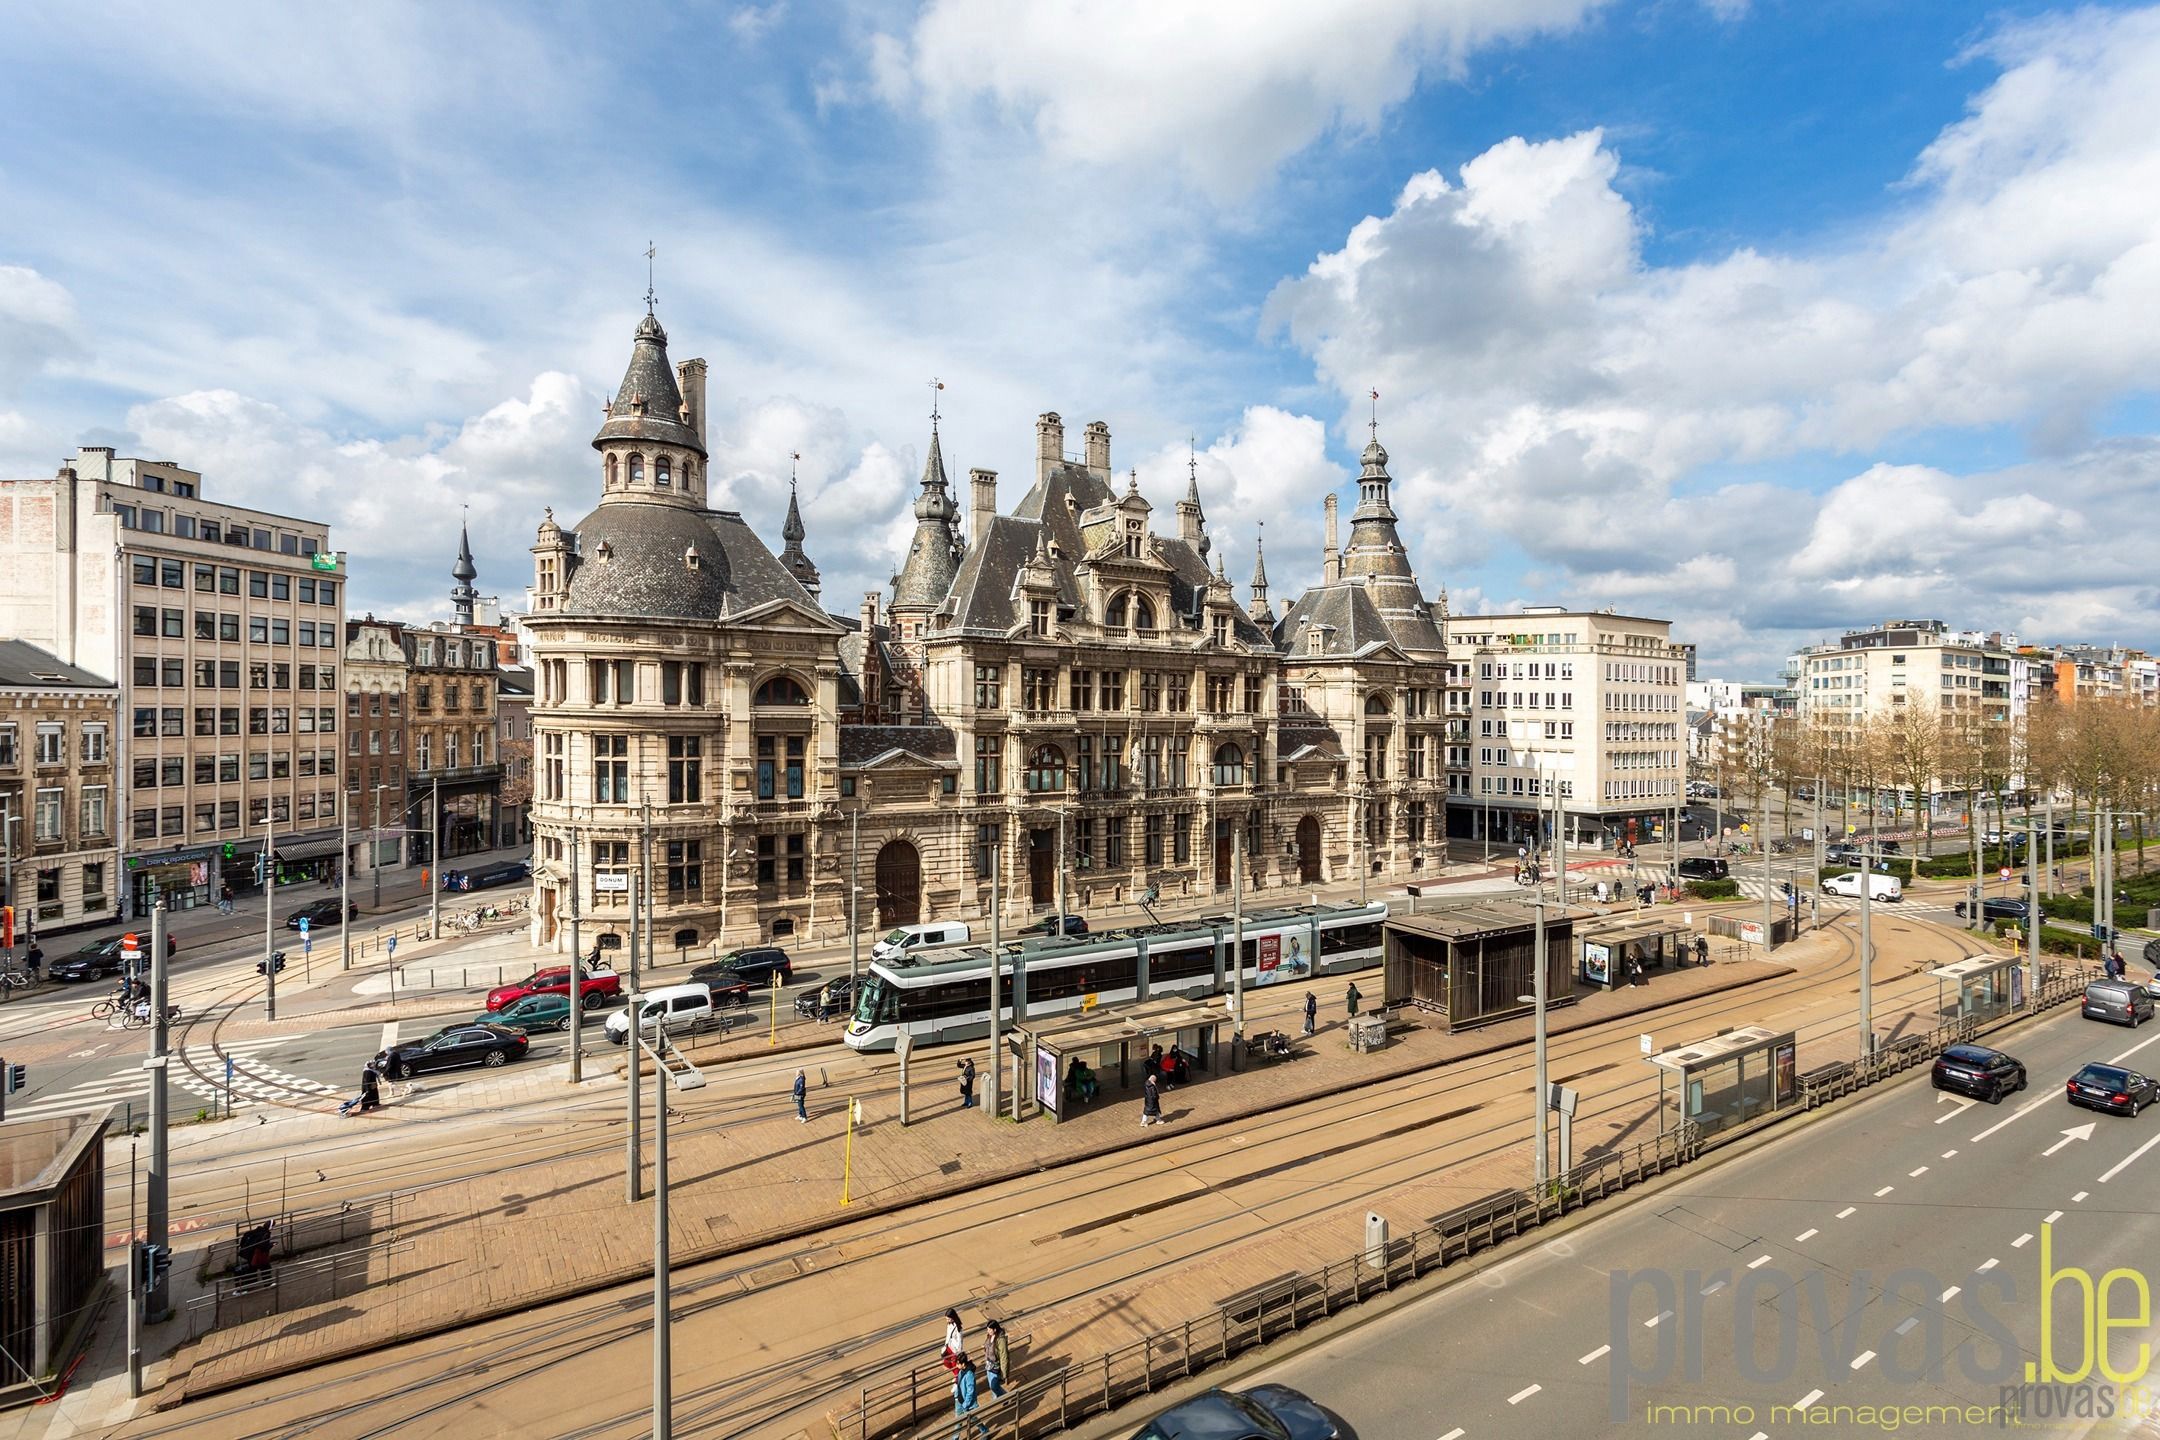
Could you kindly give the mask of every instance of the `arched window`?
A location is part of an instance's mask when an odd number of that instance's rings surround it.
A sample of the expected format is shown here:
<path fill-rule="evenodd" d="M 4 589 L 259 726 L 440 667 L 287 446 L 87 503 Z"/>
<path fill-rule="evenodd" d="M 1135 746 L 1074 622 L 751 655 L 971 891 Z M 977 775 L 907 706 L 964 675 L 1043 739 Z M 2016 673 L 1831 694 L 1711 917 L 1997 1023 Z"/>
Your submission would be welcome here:
<path fill-rule="evenodd" d="M 1369 715 L 1385 715 L 1390 713 L 1390 704 L 1384 693 L 1376 691 L 1369 694 L 1366 699 L 1364 709 L 1365 713 Z"/>
<path fill-rule="evenodd" d="M 1106 628 L 1115 629 L 1122 629 L 1127 626 L 1129 615 L 1129 592 L 1121 592 L 1112 599 L 1106 609 L 1104 621 Z"/>
<path fill-rule="evenodd" d="M 606 458 L 605 467 L 605 486 L 612 489 L 618 482 L 618 460 L 616 456 L 610 455 Z"/>
<path fill-rule="evenodd" d="M 777 675 L 762 683 L 754 693 L 753 704 L 757 706 L 806 706 L 810 703 L 807 693 L 794 679 L 785 675 Z"/>
<path fill-rule="evenodd" d="M 1151 604 L 1145 597 L 1135 597 L 1133 609 L 1133 624 L 1135 629 L 1144 630 L 1151 630 L 1155 628 L 1155 613 Z"/>
<path fill-rule="evenodd" d="M 1032 792 L 1060 792 L 1066 788 L 1066 756 L 1058 746 L 1045 744 L 1037 747 L 1030 756 L 1026 778 L 1026 789 Z"/>
<path fill-rule="evenodd" d="M 655 466 L 655 482 L 656 488 L 666 489 L 671 487 L 670 463 L 667 457 L 662 456 L 656 459 Z"/>
<path fill-rule="evenodd" d="M 628 464 L 628 482 L 634 485 L 642 483 L 644 476 L 643 459 L 641 455 L 634 454 L 629 457 Z"/>
<path fill-rule="evenodd" d="M 1244 783 L 1244 757 L 1240 748 L 1235 743 L 1225 743 L 1216 749 L 1213 760 L 1215 784 L 1219 786 L 1238 785 Z"/>
<path fill-rule="evenodd" d="M 696 466 L 693 460 L 685 459 L 681 468 L 681 486 L 685 491 L 694 490 L 696 483 Z"/>

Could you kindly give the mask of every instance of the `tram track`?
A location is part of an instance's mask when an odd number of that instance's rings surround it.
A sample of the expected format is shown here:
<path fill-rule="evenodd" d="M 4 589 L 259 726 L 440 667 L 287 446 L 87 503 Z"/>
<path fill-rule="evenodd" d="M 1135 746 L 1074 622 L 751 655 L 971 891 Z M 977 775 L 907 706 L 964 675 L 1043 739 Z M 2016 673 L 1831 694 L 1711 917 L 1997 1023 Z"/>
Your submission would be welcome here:
<path fill-rule="evenodd" d="M 584 1304 L 474 1361 L 320 1414 L 315 1425 L 396 1409 L 398 1417 L 352 1433 L 370 1436 L 389 1435 L 423 1417 L 466 1404 L 546 1370 L 565 1344 L 588 1356 L 599 1348 L 649 1333 L 649 1298 L 632 1293 Z M 778 1252 L 746 1251 L 745 1261 L 677 1280 L 676 1295 L 692 1297 L 677 1313 L 692 1316 L 737 1298 L 731 1287 L 751 1272 L 823 1258 L 858 1245 L 884 1255 L 930 1243 L 932 1235 L 902 1238 L 909 1227 L 924 1224 L 928 1205 L 911 1205 L 871 1225 L 862 1235 L 823 1239 Z M 801 1360 L 792 1360 L 691 1390 L 677 1399 L 693 1402 L 684 1419 L 692 1427 L 720 1425 L 729 1433 L 803 1408 Z M 957 1226 L 951 1201 L 939 1204 L 935 1240 L 944 1245 L 1046 1199 L 1053 1188 L 1062 1199 L 1094 1200 L 1137 1179 L 1130 1167 L 1161 1163 L 1142 1150 L 1108 1167 L 1096 1167 L 1077 1191 L 1066 1173 L 1000 1186 L 994 1210 L 982 1214 L 983 1202 L 962 1202 L 977 1213 Z M 1445 1066 L 1394 1083 L 1415 1085 L 1415 1091 L 1382 1103 L 1382 1110 L 1436 1105 L 1472 1084 L 1488 1083 L 1496 1071 L 1523 1062 L 1519 1049 Z M 1291 1199 L 1310 1200 L 1302 1215 L 1325 1213 L 1431 1173 L 1430 1165 L 1400 1173 L 1392 1166 L 1365 1176 L 1346 1194 L 1341 1179 L 1321 1179 L 1270 1198 L 1277 1208 Z M 1841 932 L 1831 968 L 1748 987 L 1744 1002 L 1751 1009 L 1838 978 L 1857 979 L 1853 937 Z M 890 1370 L 892 1360 L 872 1358 L 880 1344 L 921 1326 L 911 1318 L 853 1338 L 849 1351 L 870 1351 L 862 1363 L 818 1376 L 823 1395 L 845 1389 Z M 1106 1255 L 1096 1254 L 1023 1282 L 1033 1292 L 1073 1272 L 1177 1240 L 1191 1241 L 1236 1218 L 1215 1216 Z M 1338 1124 L 1347 1103 L 1370 1115 L 1370 1096 L 1328 1096 L 1298 1107 L 1296 1127 L 1268 1137 L 1272 1143 L 1294 1142 Z M 1504 1122 L 1480 1127 L 1455 1140 L 1444 1169 L 1466 1164 L 1520 1143 L 1520 1137 L 1500 1139 L 1520 1127 Z M 1564 1034 L 1555 1044 L 1557 1064 L 1614 1042 L 1607 1023 Z M 403 1370 L 409 1373 L 410 1359 L 399 1359 L 291 1393 L 325 1393 Z M 1685 1002 L 1669 1011 L 1676 1023 L 1702 1025 L 1735 1012 L 1740 1003 Z M 1128 1281 L 1129 1276 L 1030 1297 L 1029 1309 L 1041 1311 Z M 1217 1137 L 1161 1174 L 1207 1166 L 1230 1156 L 1226 1137 Z M 1929 989 L 1914 975 L 1878 983 L 1886 1007 L 1921 996 Z M 592 1438 L 635 1424 L 636 1416 L 627 1412 L 563 1433 Z M 1615 1111 L 1631 1103 L 1624 1093 L 1612 1093 L 1603 1110 Z M 1848 1022 L 1827 1019 L 1805 1029 L 1827 1033 Z M 272 1426 L 249 1434 L 297 1434 L 297 1429 Z M 409 1401 L 433 1394 L 418 1411 L 407 1409 Z M 1966 943 L 1951 942 L 1962 953 L 1975 953 Z M 1644 1088 L 1647 1081 L 1634 1081 L 1621 1091 Z"/>

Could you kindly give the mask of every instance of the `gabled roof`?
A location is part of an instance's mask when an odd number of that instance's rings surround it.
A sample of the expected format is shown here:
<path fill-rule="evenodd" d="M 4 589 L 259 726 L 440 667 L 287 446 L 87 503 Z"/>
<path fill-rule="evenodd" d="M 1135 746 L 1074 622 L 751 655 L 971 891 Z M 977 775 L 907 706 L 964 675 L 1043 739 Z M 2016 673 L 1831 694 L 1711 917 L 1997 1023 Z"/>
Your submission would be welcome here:
<path fill-rule="evenodd" d="M 944 770 L 957 766 L 957 742 L 953 731 L 938 725 L 843 725 L 839 732 L 839 765 L 846 769 L 866 769 L 909 764 Z"/>

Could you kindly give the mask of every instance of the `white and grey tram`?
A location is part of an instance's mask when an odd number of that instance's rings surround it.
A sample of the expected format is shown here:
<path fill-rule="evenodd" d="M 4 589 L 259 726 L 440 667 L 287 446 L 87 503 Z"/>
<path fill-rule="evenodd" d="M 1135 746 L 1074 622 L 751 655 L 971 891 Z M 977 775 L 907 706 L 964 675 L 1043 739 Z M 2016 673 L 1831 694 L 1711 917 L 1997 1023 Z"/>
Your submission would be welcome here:
<path fill-rule="evenodd" d="M 1001 1014 L 1006 1023 L 1081 1009 L 1091 996 L 1102 1007 L 1139 1000 L 1212 995 L 1230 990 L 1235 926 L 1227 915 L 1071 937 L 1056 937 L 1004 943 L 999 967 Z M 891 1050 L 903 1030 L 921 1045 L 987 1036 L 989 1025 L 989 946 L 954 951 L 934 964 L 875 963 L 864 979 L 844 1041 L 857 1050 Z M 1256 911 L 1243 918 L 1244 985 L 1263 986 L 1381 965 L 1386 904 L 1301 906 Z"/>

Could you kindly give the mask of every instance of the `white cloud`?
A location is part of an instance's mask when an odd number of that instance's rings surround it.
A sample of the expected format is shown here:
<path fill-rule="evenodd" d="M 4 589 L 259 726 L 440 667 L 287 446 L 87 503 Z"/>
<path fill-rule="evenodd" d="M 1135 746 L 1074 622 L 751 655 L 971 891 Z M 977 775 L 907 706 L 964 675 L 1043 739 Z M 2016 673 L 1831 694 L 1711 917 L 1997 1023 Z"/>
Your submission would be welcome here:
<path fill-rule="evenodd" d="M 34 270 L 23 266 L 0 265 L 0 400 L 11 396 L 29 376 L 80 352 L 75 301 L 66 288 Z"/>
<path fill-rule="evenodd" d="M 1345 430 L 1362 418 L 1364 391 L 1377 387 L 1402 493 L 1414 503 L 1520 547 L 1541 579 L 1591 605 L 1624 596 L 1686 619 L 1711 609 L 1751 620 L 1759 659 L 1807 626 L 1898 609 L 1974 624 L 2008 623 L 2005 608 L 2081 618 L 2106 632 L 2160 639 L 2160 606 L 2103 551 L 2137 519 L 2111 495 L 2122 483 L 2160 492 L 2150 447 L 2094 445 L 2088 419 L 2124 397 L 2152 393 L 2160 352 L 2160 140 L 2150 123 L 2150 96 L 2160 85 L 2160 12 L 2079 15 L 2001 32 L 1978 53 L 2009 68 L 1920 156 L 1891 216 L 1809 253 L 1743 250 L 1682 265 L 1646 262 L 1639 218 L 1615 186 L 1619 157 L 1599 132 L 1494 145 L 1450 178 L 1430 171 L 1408 181 L 1388 215 L 1368 218 L 1271 297 L 1267 312 L 1343 399 Z M 1962 476 L 1896 462 L 1905 438 L 1928 430 L 2024 428 L 2050 462 Z M 1695 483 L 1707 471 L 1853 453 L 1884 456 L 1823 497 L 1792 485 Z M 2105 598 L 2079 608 L 2052 597 L 2074 592 Z M 1426 571 L 1445 580 L 1427 541 Z"/>
<path fill-rule="evenodd" d="M 875 90 L 888 101 L 916 103 L 947 117 L 981 102 L 1028 126 L 1054 160 L 1141 172 L 1166 163 L 1205 191 L 1226 198 L 1243 194 L 1285 160 L 1330 131 L 1368 132 L 1428 73 L 1460 74 L 1472 53 L 1495 44 L 1573 27 L 1597 0 L 1365 0 L 1327 5 L 1261 0 L 1232 7 L 1182 0 L 1135 6 L 1119 0 L 1063 0 L 1016 6 L 993 0 L 936 0 L 904 39 L 880 34 L 870 48 Z"/>

